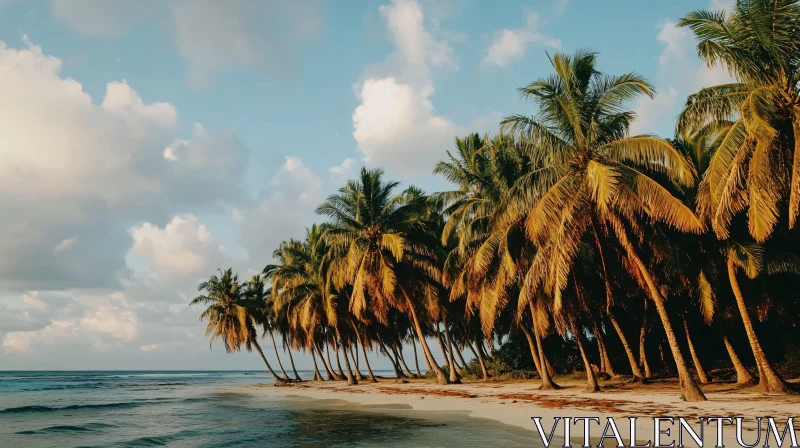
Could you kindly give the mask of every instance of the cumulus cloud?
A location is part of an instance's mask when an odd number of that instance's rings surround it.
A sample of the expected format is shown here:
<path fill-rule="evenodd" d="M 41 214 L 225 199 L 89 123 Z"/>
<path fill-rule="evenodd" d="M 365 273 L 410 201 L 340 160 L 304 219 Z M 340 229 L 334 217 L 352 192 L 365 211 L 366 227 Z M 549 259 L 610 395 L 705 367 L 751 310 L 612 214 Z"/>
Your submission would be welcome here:
<path fill-rule="evenodd" d="M 483 60 L 484 64 L 503 68 L 507 67 L 524 56 L 528 48 L 532 43 L 554 48 L 560 48 L 562 44 L 560 40 L 550 35 L 539 32 L 541 26 L 539 17 L 536 12 L 530 12 L 527 16 L 525 25 L 521 28 L 515 29 L 504 29 L 496 33 L 489 47 Z"/>
<path fill-rule="evenodd" d="M 0 240 L 0 290 L 13 290 L 112 287 L 118 285 L 118 273 L 126 269 L 125 256 L 130 245 L 128 230 L 132 222 L 164 222 L 177 210 L 207 210 L 218 202 L 232 200 L 239 195 L 241 177 L 245 169 L 246 151 L 234 136 L 213 134 L 198 127 L 189 139 L 180 141 L 178 112 L 171 104 L 160 102 L 145 103 L 134 89 L 124 81 L 109 82 L 100 105 L 96 105 L 77 80 L 61 76 L 62 59 L 46 55 L 26 38 L 27 48 L 10 48 L 0 41 L 0 71 L 3 75 L 0 94 L 0 208 L 16 219 L 0 221 L 0 232 L 7 237 Z M 164 158 L 165 148 L 171 148 L 176 160 Z"/>
<path fill-rule="evenodd" d="M 431 170 L 434 162 L 440 159 L 444 153 L 452 144 L 454 136 L 462 134 L 464 130 L 446 119 L 435 114 L 428 92 L 418 90 L 411 86 L 399 83 L 393 78 L 365 80 L 360 93 L 361 103 L 353 113 L 354 136 L 367 164 L 387 167 L 394 173 L 408 175 Z"/>
<path fill-rule="evenodd" d="M 138 336 L 138 322 L 135 314 L 129 309 L 116 305 L 106 305 L 88 311 L 82 317 L 67 319 L 55 319 L 43 328 L 31 331 L 16 331 L 6 333 L 3 339 L 3 348 L 8 353 L 15 353 L 26 352 L 38 345 L 61 344 L 78 339 L 88 340 L 94 348 L 101 348 L 110 343 L 133 342 Z"/>
<path fill-rule="evenodd" d="M 212 240 L 209 230 L 192 215 L 175 216 L 163 229 L 148 222 L 130 230 L 133 241 L 133 252 L 144 260 L 157 274 L 179 279 L 196 278 L 213 270 L 224 257 L 224 247 Z"/>
<path fill-rule="evenodd" d="M 451 47 L 445 40 L 438 37 L 427 28 L 422 6 L 415 0 L 394 0 L 388 5 L 381 6 L 379 10 L 386 22 L 395 50 L 383 63 L 367 68 L 361 82 L 357 85 L 356 92 L 360 102 L 353 114 L 354 136 L 366 164 L 383 166 L 394 175 L 412 175 L 430 172 L 431 164 L 443 156 L 454 136 L 461 132 L 461 128 L 444 117 L 436 115 L 430 98 L 434 92 L 434 81 L 432 70 L 438 68 L 457 68 Z"/>

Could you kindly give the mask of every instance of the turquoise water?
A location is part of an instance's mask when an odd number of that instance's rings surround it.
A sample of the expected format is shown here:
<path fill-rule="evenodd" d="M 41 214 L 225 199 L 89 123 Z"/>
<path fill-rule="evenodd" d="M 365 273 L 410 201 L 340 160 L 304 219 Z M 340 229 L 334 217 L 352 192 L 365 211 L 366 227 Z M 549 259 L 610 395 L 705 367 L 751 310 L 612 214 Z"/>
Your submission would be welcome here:
<path fill-rule="evenodd" d="M 266 401 L 243 394 L 223 391 L 227 388 L 270 382 L 262 372 L 123 372 L 0 372 L 0 445 L 7 447 L 136 447 L 159 446 L 182 447 L 302 447 L 353 446 L 377 447 L 442 446 L 473 447 L 502 445 L 506 448 L 532 445 L 539 439 L 533 433 L 479 419 L 461 416 L 386 409 L 378 412 L 360 410 L 356 407 L 291 400 Z"/>

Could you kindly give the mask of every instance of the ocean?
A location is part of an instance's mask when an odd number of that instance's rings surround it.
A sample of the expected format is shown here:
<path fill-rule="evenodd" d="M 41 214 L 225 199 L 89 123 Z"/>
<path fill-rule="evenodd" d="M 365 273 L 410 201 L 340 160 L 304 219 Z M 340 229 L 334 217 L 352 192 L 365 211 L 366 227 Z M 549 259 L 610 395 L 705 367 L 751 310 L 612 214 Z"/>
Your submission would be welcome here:
<path fill-rule="evenodd" d="M 128 371 L 79 372 L 75 371 L 0 372 L 0 447 L 141 447 L 158 446 L 183 447 L 477 447 L 502 445 L 507 448 L 537 445 L 538 437 L 534 433 L 493 422 L 459 415 L 402 410 L 360 410 L 356 407 L 288 399 L 267 401 L 243 393 L 225 392 L 227 388 L 272 382 L 264 372 Z"/>

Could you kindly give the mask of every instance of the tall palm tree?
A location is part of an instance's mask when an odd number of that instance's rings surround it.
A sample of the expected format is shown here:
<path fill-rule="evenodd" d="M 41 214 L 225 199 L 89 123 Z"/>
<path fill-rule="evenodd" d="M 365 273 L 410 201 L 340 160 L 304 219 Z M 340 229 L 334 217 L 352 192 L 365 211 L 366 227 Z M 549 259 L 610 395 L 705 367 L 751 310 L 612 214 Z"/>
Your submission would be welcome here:
<path fill-rule="evenodd" d="M 712 158 L 703 187 L 710 191 L 708 206 L 712 214 L 711 225 L 720 238 L 729 237 L 732 218 L 747 208 L 750 234 L 759 242 L 765 241 L 772 233 L 780 218 L 781 207 L 788 202 L 789 229 L 794 227 L 800 212 L 800 93 L 798 86 L 800 79 L 800 6 L 797 0 L 738 0 L 732 12 L 699 10 L 688 14 L 679 22 L 679 26 L 689 27 L 698 40 L 698 55 L 710 66 L 723 67 L 736 77 L 736 82 L 704 88 L 689 97 L 677 124 L 679 134 L 712 125 L 718 128 L 727 127 L 725 138 Z"/>
<path fill-rule="evenodd" d="M 660 221 L 680 230 L 701 233 L 702 225 L 694 213 L 651 176 L 655 173 L 683 186 L 693 186 L 695 175 L 692 165 L 665 140 L 649 136 L 629 136 L 629 126 L 636 116 L 624 106 L 640 95 L 654 96 L 654 89 L 645 79 L 634 73 L 617 76 L 603 75 L 596 70 L 596 53 L 581 50 L 572 55 L 557 54 L 550 59 L 556 74 L 533 82 L 519 91 L 538 106 L 538 115 L 534 117 L 515 115 L 502 120 L 504 129 L 517 133 L 528 143 L 529 154 L 539 174 L 524 184 L 520 183 L 518 196 L 507 205 L 505 216 L 496 225 L 517 221 L 524 215 L 526 235 L 537 245 L 537 252 L 526 274 L 520 301 L 532 300 L 538 287 L 553 297 L 553 309 L 560 310 L 562 292 L 567 285 L 580 243 L 586 234 L 603 234 L 614 238 L 629 261 L 632 273 L 643 278 L 663 324 L 679 374 L 682 397 L 690 402 L 706 399 L 690 374 L 669 320 L 664 296 L 635 244 L 635 238 L 643 236 L 642 229 L 645 219 Z"/>
<path fill-rule="evenodd" d="M 394 308 L 407 313 L 414 326 L 418 340 L 441 385 L 448 382 L 443 370 L 434 361 L 423 332 L 423 320 L 427 309 L 424 302 L 437 293 L 436 284 L 439 274 L 435 264 L 435 256 L 426 245 L 427 225 L 420 217 L 426 210 L 426 197 L 407 197 L 395 194 L 398 183 L 383 181 L 383 171 L 362 168 L 358 180 L 349 180 L 339 193 L 329 196 L 316 212 L 331 219 L 331 227 L 325 233 L 332 247 L 331 279 L 337 289 L 352 284 L 349 307 L 355 318 L 360 319 L 369 312 L 381 322 L 385 322 L 388 310 Z"/>
<path fill-rule="evenodd" d="M 243 297 L 242 288 L 237 275 L 230 268 L 212 276 L 198 286 L 198 291 L 205 292 L 191 301 L 189 305 L 208 305 L 207 309 L 200 316 L 201 321 L 208 319 L 205 336 L 210 336 L 209 347 L 217 339 L 221 339 L 227 353 L 238 351 L 244 346 L 248 353 L 254 347 L 261 357 L 276 384 L 282 383 L 286 380 L 279 377 L 271 367 L 258 342 L 258 335 L 255 327 L 257 319 L 252 312 L 249 300 Z"/>

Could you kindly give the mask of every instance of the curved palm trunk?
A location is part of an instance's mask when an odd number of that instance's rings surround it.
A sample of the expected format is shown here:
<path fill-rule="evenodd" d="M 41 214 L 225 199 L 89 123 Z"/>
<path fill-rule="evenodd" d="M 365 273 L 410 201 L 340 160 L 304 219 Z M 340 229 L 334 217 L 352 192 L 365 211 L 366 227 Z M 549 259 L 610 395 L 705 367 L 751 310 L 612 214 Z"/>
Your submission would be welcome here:
<path fill-rule="evenodd" d="M 737 374 L 737 385 L 750 385 L 755 384 L 754 378 L 745 367 L 736 353 L 727 336 L 723 335 L 723 341 L 732 363 Z"/>
<path fill-rule="evenodd" d="M 443 327 L 448 349 L 449 349 L 448 361 L 450 366 L 449 379 L 450 382 L 456 384 L 460 384 L 461 382 L 460 378 L 455 361 L 453 352 L 454 348 L 447 325 L 446 316 L 442 314 Z"/>
<path fill-rule="evenodd" d="M 745 327 L 746 333 L 758 367 L 759 377 L 759 389 L 762 393 L 769 394 L 788 394 L 792 392 L 788 385 L 778 373 L 767 359 L 765 354 L 755 333 L 736 275 L 736 267 L 730 259 L 727 264 L 729 280 L 736 299 L 737 305 Z"/>
<path fill-rule="evenodd" d="M 264 362 L 268 370 L 272 377 L 275 384 L 280 384 L 285 383 L 285 380 L 279 377 L 272 368 L 265 356 L 260 346 L 254 337 L 251 344 L 254 346 Z"/>
<path fill-rule="evenodd" d="M 411 317 L 412 323 L 417 334 L 418 339 L 425 355 L 429 360 L 432 369 L 435 373 L 439 384 L 444 385 L 448 384 L 448 380 L 440 366 L 436 363 L 424 338 L 424 334 L 421 327 L 414 304 L 413 303 L 404 292 Z"/>
<path fill-rule="evenodd" d="M 334 342 L 334 353 L 336 361 L 338 371 L 337 376 L 339 380 L 346 380 L 347 378 L 342 369 L 339 353 L 339 345 L 337 340 L 336 337 L 333 338 Z"/>
<path fill-rule="evenodd" d="M 601 365 L 600 370 L 615 378 L 619 378 L 619 374 L 614 370 L 610 360 L 601 330 L 597 326 L 594 322 L 594 332 L 598 342 L 598 347 L 600 355 L 601 361 Z"/>
<path fill-rule="evenodd" d="M 274 349 L 279 366 L 283 374 L 283 378 L 288 381 L 288 376 L 285 370 L 282 365 L 279 355 L 273 332 L 269 330 L 269 333 L 271 337 Z"/>
<path fill-rule="evenodd" d="M 315 343 L 314 346 L 326 372 L 327 378 L 330 381 L 334 380 L 335 378 L 332 371 L 329 367 L 325 360 L 325 358 L 320 348 Z"/>
<path fill-rule="evenodd" d="M 463 370 L 464 369 L 468 366 L 467 365 L 463 356 L 461 352 L 461 350 L 456 347 L 455 354 L 457 358 L 457 366 L 458 366 L 460 361 L 460 366 Z"/>
<path fill-rule="evenodd" d="M 412 336 L 411 338 L 414 356 L 415 365 L 416 369 L 417 375 L 421 377 L 422 375 L 419 366 L 418 356 L 417 352 L 416 343 L 415 337 Z"/>
<path fill-rule="evenodd" d="M 644 378 L 626 337 L 612 312 L 609 309 L 608 314 L 609 318 L 621 341 L 627 356 L 634 378 L 639 381 L 643 381 Z"/>
<path fill-rule="evenodd" d="M 312 359 L 314 367 L 314 376 L 313 380 L 316 381 L 324 381 L 324 380 L 318 368 L 315 351 L 312 347 L 310 350 L 311 351 Z"/>
<path fill-rule="evenodd" d="M 647 362 L 645 341 L 646 333 L 646 324 L 647 304 L 647 300 L 645 300 L 644 305 L 645 311 L 643 316 L 640 330 L 639 343 L 639 352 L 640 360 L 644 370 L 644 375 L 646 379 L 650 379 L 652 376 L 648 361 Z"/>
<path fill-rule="evenodd" d="M 368 358 L 365 344 L 360 332 L 357 327 L 355 323 L 351 322 L 358 341 L 361 346 L 362 352 L 365 362 L 366 367 L 368 371 L 369 378 L 371 383 L 377 383 L 375 376 L 371 368 Z"/>
<path fill-rule="evenodd" d="M 584 363 L 587 379 L 587 386 L 586 390 L 589 392 L 597 392 L 601 390 L 598 384 L 590 362 L 587 355 L 583 344 L 581 335 L 575 322 L 571 320 L 570 323 L 572 332 L 574 336 Z"/>
<path fill-rule="evenodd" d="M 647 269 L 632 247 L 628 244 L 625 248 L 628 256 L 638 268 L 648 287 L 648 291 L 651 299 L 655 303 L 657 311 L 663 325 L 678 372 L 682 398 L 687 401 L 705 401 L 706 398 L 702 391 L 692 377 L 687 367 L 683 356 L 680 350 L 676 336 L 670 323 L 668 315 L 663 298 L 652 277 Z"/>
<path fill-rule="evenodd" d="M 488 371 L 486 367 L 484 358 L 480 350 L 475 350 L 472 346 L 472 344 L 468 344 L 468 345 L 475 355 L 479 362 L 482 372 L 484 382 L 489 379 Z M 475 343 L 480 345 L 480 342 L 477 335 L 475 337 Z"/>
<path fill-rule="evenodd" d="M 293 359 L 292 352 L 291 354 L 291 349 L 288 349 L 287 351 L 289 355 L 291 367 L 295 376 L 295 380 L 297 381 L 301 381 L 301 378 L 300 378 L 295 366 Z"/>
<path fill-rule="evenodd" d="M 362 375 L 358 366 L 358 361 L 354 353 L 352 346 L 349 349 L 350 360 L 353 362 L 353 371 L 355 375 L 355 377 L 358 382 L 363 381 L 363 375 Z M 355 352 L 356 350 L 357 352 L 357 346 L 356 348 Z"/>
<path fill-rule="evenodd" d="M 525 335 L 528 342 L 530 352 L 536 369 L 540 377 L 543 378 L 542 370 L 540 364 L 540 359 L 536 345 L 534 340 L 528 329 L 523 326 L 525 325 L 519 325 Z"/>
<path fill-rule="evenodd" d="M 341 342 L 339 345 L 335 338 L 334 342 L 335 342 L 337 348 L 340 345 L 342 350 L 346 368 L 347 374 L 347 385 L 357 385 L 358 382 L 353 373 L 347 352 L 347 345 L 341 335 L 338 325 L 336 327 L 336 336 Z M 338 361 L 338 352 L 337 354 L 337 363 Z"/>
<path fill-rule="evenodd" d="M 402 345 L 398 345 L 396 348 L 396 353 L 399 360 L 403 367 L 405 372 L 409 377 L 414 378 L 415 376 L 411 371 L 408 366 L 404 358 L 404 356 L 402 350 Z"/>
<path fill-rule="evenodd" d="M 708 384 L 711 383 L 705 370 L 701 364 L 700 360 L 696 353 L 692 339 L 690 333 L 687 322 L 685 318 L 683 318 L 683 324 L 685 331 L 690 353 L 696 370 L 702 384 Z"/>
<path fill-rule="evenodd" d="M 536 324 L 535 319 L 533 319 L 534 323 L 534 334 L 540 359 L 540 363 L 542 366 L 541 373 L 543 374 L 542 379 L 542 383 L 539 389 L 544 390 L 560 389 L 561 387 L 553 381 L 548 368 L 548 362 L 544 354 L 541 335 Z"/>
<path fill-rule="evenodd" d="M 407 376 L 400 369 L 400 367 L 394 357 L 388 350 L 383 342 L 379 339 L 378 341 L 382 351 L 390 361 L 393 367 L 395 374 L 398 379 L 404 378 Z"/>

